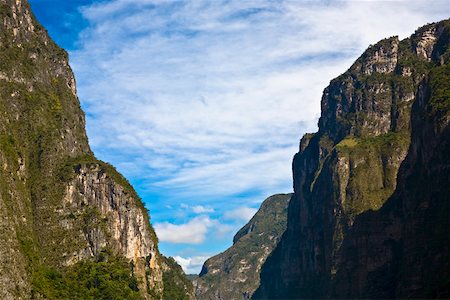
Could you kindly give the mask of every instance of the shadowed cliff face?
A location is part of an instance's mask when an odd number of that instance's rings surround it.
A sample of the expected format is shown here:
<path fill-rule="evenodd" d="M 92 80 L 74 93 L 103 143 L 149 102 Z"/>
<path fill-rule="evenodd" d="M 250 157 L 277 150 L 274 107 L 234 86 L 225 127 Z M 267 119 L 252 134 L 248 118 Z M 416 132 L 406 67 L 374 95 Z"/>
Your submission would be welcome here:
<path fill-rule="evenodd" d="M 403 182 L 408 176 L 405 167 L 400 168 L 409 162 L 418 168 L 427 162 L 414 156 L 414 152 L 427 143 L 418 140 L 416 135 L 423 135 L 425 140 L 433 139 L 421 130 L 437 121 L 431 118 L 429 124 L 417 122 L 431 109 L 441 116 L 439 126 L 443 129 L 448 122 L 448 81 L 443 74 L 433 86 L 429 81 L 448 68 L 448 34 L 450 25 L 448 20 L 420 28 L 411 38 L 401 41 L 396 38 L 386 39 L 371 47 L 358 59 L 348 71 L 332 81 L 324 92 L 322 100 L 322 113 L 319 123 L 319 132 L 305 135 L 301 141 L 299 153 L 294 157 L 293 168 L 295 194 L 290 204 L 288 214 L 288 227 L 280 242 L 263 267 L 260 287 L 255 294 L 254 299 L 280 298 L 369 297 L 417 296 L 430 295 L 435 291 L 431 280 L 420 281 L 425 275 L 414 275 L 413 270 L 405 276 L 403 267 L 389 265 L 396 259 L 411 261 L 418 257 L 415 253 L 421 242 L 413 242 L 413 235 L 432 235 L 431 224 L 449 224 L 442 219 L 414 217 L 413 210 L 406 209 L 403 213 L 408 214 L 409 219 L 395 218 L 382 220 L 383 212 L 396 203 L 400 192 L 410 193 L 411 202 L 419 202 L 418 193 L 432 193 L 432 188 L 425 180 L 414 189 Z M 434 162 L 439 169 L 448 168 L 448 161 L 440 154 Z M 447 180 L 443 172 L 436 176 L 442 198 L 446 192 L 442 180 Z M 438 92 L 444 100 L 437 100 L 430 96 L 443 85 L 447 90 Z M 436 245 L 434 255 L 443 256 L 445 249 Z M 417 262 L 421 272 L 426 263 L 425 259 Z M 435 145 L 443 142 L 443 136 L 436 135 Z M 443 210 L 448 207 L 443 198 L 441 202 Z M 441 244 L 446 239 L 441 235 L 437 238 Z M 426 147 L 420 153 L 434 152 Z M 390 243 L 389 235 L 393 236 L 396 243 Z M 390 292 L 380 292 L 387 287 L 391 287 Z M 408 242 L 400 237 L 409 234 Z M 430 217 L 438 211 L 429 211 Z M 400 280 L 397 271 L 404 275 Z M 422 232 L 420 226 L 430 231 Z M 445 262 L 443 257 L 436 261 Z M 432 267 L 425 269 L 432 273 Z M 409 221 L 416 225 L 407 225 Z"/>
<path fill-rule="evenodd" d="M 141 298 L 158 299 L 166 292 L 164 288 L 165 274 L 171 272 L 180 278 L 171 283 L 171 288 L 179 289 L 188 299 L 191 292 L 189 284 L 183 283 L 181 270 L 158 253 L 156 236 L 150 224 L 148 214 L 137 194 L 125 179 L 111 166 L 95 159 L 89 147 L 85 131 L 84 115 L 76 95 L 75 79 L 68 63 L 67 53 L 56 45 L 33 16 L 26 0 L 0 0 L 0 203 L 0 299 L 61 298 L 64 292 L 57 281 L 73 271 L 79 261 L 100 261 L 107 266 L 108 257 L 113 261 L 113 257 L 123 257 L 132 264 L 132 268 L 125 267 L 125 277 L 137 282 L 130 295 L 138 291 Z"/>
<path fill-rule="evenodd" d="M 450 258 L 450 234 L 448 230 L 450 223 L 450 209 L 449 205 L 450 185 L 449 173 L 450 169 L 450 93 L 450 66 L 447 59 L 446 64 L 432 70 L 419 89 L 412 113 L 412 137 L 411 146 L 399 172 L 398 186 L 394 194 L 379 211 L 370 211 L 359 216 L 344 241 L 337 274 L 333 282 L 333 298 L 450 298 L 450 272 L 448 265 Z M 444 85 L 446 90 L 445 95 L 440 93 L 438 85 Z"/>
<path fill-rule="evenodd" d="M 234 237 L 232 246 L 222 253 L 208 259 L 204 264 L 201 272 L 198 278 L 194 279 L 195 292 L 197 300 L 208 299 L 226 300 L 231 299 L 249 299 L 259 285 L 259 278 L 261 267 L 268 255 L 272 252 L 286 228 L 287 211 L 287 207 L 292 194 L 278 194 L 268 198 L 262 203 L 261 207 L 252 219 L 242 228 L 238 232 Z"/>

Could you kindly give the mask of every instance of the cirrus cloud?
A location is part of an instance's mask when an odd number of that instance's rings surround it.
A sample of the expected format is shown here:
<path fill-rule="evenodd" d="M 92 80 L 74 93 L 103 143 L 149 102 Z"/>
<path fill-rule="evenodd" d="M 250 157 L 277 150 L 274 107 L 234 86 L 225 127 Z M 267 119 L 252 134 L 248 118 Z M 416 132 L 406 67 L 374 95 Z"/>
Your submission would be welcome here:
<path fill-rule="evenodd" d="M 192 209 L 193 212 L 198 214 L 207 213 L 213 213 L 214 211 L 214 209 L 213 208 L 208 206 L 196 205 L 197 206 L 193 206 Z"/>
<path fill-rule="evenodd" d="M 366 47 L 384 37 L 395 35 L 406 37 L 422 24 L 446 17 L 447 1 L 312 1 L 228 0 L 208 1 L 110 0 L 84 7 L 81 12 L 90 25 L 81 34 L 78 42 L 80 48 L 71 52 L 71 58 L 79 83 L 79 94 L 87 114 L 87 124 L 91 145 L 99 156 L 116 164 L 128 176 L 141 178 L 143 192 L 171 194 L 167 200 L 187 197 L 200 199 L 233 195 L 251 191 L 263 196 L 291 190 L 289 161 L 298 148 L 298 140 L 304 132 L 315 130 L 320 110 L 321 93 L 329 80 L 343 72 Z"/>
<path fill-rule="evenodd" d="M 248 207 L 239 207 L 235 209 L 230 211 L 225 212 L 223 216 L 225 220 L 231 220 L 247 222 L 254 216 L 257 211 L 257 209 Z"/>
<path fill-rule="evenodd" d="M 84 7 L 81 12 L 89 25 L 80 35 L 77 49 L 70 52 L 72 65 L 77 76 L 79 95 L 87 117 L 87 130 L 91 145 L 97 156 L 116 165 L 131 180 L 150 209 L 155 226 L 163 246 L 168 243 L 182 243 L 202 246 L 206 244 L 206 236 L 219 221 L 235 227 L 243 225 L 256 210 L 246 207 L 256 205 L 269 195 L 292 190 L 291 160 L 298 147 L 298 140 L 304 132 L 315 131 L 320 111 L 321 92 L 330 80 L 346 70 L 355 59 L 370 45 L 383 38 L 395 35 L 405 38 L 421 25 L 448 17 L 448 0 L 376 1 L 217 0 L 179 1 L 157 0 L 109 0 Z M 187 213 L 177 211 L 182 201 L 197 214 L 204 214 L 191 219 Z M 223 240 L 231 241 L 233 233 L 225 227 Z M 173 248 L 168 255 L 177 256 L 181 250 Z"/>

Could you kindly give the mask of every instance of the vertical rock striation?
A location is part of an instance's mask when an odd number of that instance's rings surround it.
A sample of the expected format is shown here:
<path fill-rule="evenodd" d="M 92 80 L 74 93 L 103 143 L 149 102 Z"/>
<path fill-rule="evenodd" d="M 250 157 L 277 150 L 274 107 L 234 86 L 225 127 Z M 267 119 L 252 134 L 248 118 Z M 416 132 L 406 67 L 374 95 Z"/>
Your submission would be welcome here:
<path fill-rule="evenodd" d="M 134 262 L 134 273 L 140 280 L 139 289 L 143 291 L 153 290 L 158 293 L 162 293 L 163 289 L 162 279 L 163 269 L 158 259 L 159 255 L 157 247 L 157 240 L 156 235 L 149 223 L 149 219 L 145 209 L 133 189 L 119 174 L 115 173 L 112 167 L 100 162 L 86 163 L 82 162 L 74 164 L 74 172 L 66 187 L 66 191 L 63 201 L 62 209 L 58 211 L 59 215 L 59 222 L 55 224 L 55 230 L 61 229 L 65 237 L 61 242 L 56 254 L 61 256 L 61 247 L 67 249 L 62 254 L 64 265 L 71 265 L 81 260 L 100 257 L 105 249 L 116 255 L 121 255 Z"/>
<path fill-rule="evenodd" d="M 384 40 L 369 48 L 344 74 L 333 80 L 324 91 L 318 133 L 305 135 L 300 144 L 300 150 L 293 160 L 294 194 L 288 210 L 288 227 L 280 242 L 263 267 L 261 275 L 261 285 L 255 294 L 254 299 L 284 299 L 341 297 L 346 298 L 361 297 L 387 298 L 397 296 L 430 296 L 443 287 L 434 287 L 431 280 L 422 280 L 436 269 L 441 277 L 445 272 L 437 264 L 449 261 L 441 244 L 446 240 L 442 233 L 432 234 L 432 224 L 443 226 L 448 223 L 433 209 L 418 214 L 405 207 L 401 214 L 408 214 L 408 218 L 386 217 L 392 212 L 390 208 L 406 200 L 396 200 L 401 190 L 408 194 L 413 206 L 418 204 L 418 194 L 433 193 L 432 185 L 427 183 L 428 178 L 436 176 L 435 194 L 442 199 L 423 205 L 436 206 L 448 211 L 445 180 L 449 181 L 442 171 L 449 167 L 443 151 L 438 153 L 434 164 L 441 171 L 429 175 L 433 167 L 425 167 L 430 161 L 419 159 L 412 154 L 429 139 L 431 144 L 445 143 L 437 128 L 427 137 L 422 133 L 423 141 L 418 141 L 417 134 L 426 128 L 435 126 L 434 119 L 428 123 L 418 122 L 430 109 L 440 116 L 441 130 L 448 122 L 448 78 L 441 74 L 448 70 L 449 51 L 448 40 L 450 24 L 448 20 L 422 27 L 410 38 L 400 41 L 395 37 Z M 418 259 L 417 250 L 421 242 L 429 241 L 432 236 L 439 245 L 426 247 L 429 260 L 436 259 L 431 266 L 425 268 L 426 259 Z M 417 170 L 408 172 L 412 174 L 424 172 L 424 181 L 415 188 L 407 184 L 406 164 L 413 164 Z M 399 258 L 410 263 L 417 258 L 418 267 L 400 266 L 393 262 Z M 437 73 L 442 77 L 434 86 L 428 83 Z M 439 89 L 445 89 L 440 92 L 439 101 L 431 96 Z M 416 286 L 404 287 L 410 279 Z M 428 220 L 423 215 L 427 213 L 436 217 Z M 390 284 L 391 290 L 381 293 Z M 410 235 L 408 239 L 400 238 L 406 234 Z M 415 234 L 420 239 L 413 242 Z M 413 272 L 423 272 L 419 276 Z"/>
<path fill-rule="evenodd" d="M 62 281 L 79 262 L 88 261 L 107 263 L 110 257 L 124 257 L 133 267 L 124 274 L 137 278 L 137 286 L 128 287 L 139 291 L 141 298 L 160 299 L 165 294 L 164 274 L 171 272 L 182 278 L 181 269 L 177 268 L 158 252 L 157 239 L 149 220 L 148 213 L 137 194 L 125 179 L 112 167 L 96 159 L 89 147 L 85 129 L 85 119 L 76 95 L 75 79 L 68 63 L 68 55 L 51 40 L 46 31 L 35 19 L 26 0 L 0 0 L 0 245 L 0 299 L 64 298 L 58 280 Z M 171 288 L 175 287 L 191 298 L 191 287 L 179 279 Z"/>

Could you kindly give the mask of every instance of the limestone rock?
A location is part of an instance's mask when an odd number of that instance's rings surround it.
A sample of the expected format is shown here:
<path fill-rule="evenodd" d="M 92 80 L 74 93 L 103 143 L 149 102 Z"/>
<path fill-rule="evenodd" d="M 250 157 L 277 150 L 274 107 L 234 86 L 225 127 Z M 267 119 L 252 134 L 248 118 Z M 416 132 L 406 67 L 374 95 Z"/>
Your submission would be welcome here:
<path fill-rule="evenodd" d="M 448 176 L 444 174 L 449 167 L 448 146 L 449 101 L 448 96 L 449 37 L 450 20 L 440 22 L 424 26 L 408 39 L 400 41 L 396 38 L 386 39 L 371 47 L 343 74 L 331 82 L 324 92 L 322 100 L 322 114 L 319 121 L 319 133 L 305 135 L 293 160 L 294 186 L 295 193 L 288 208 L 288 226 L 280 242 L 262 268 L 260 285 L 253 299 L 301 299 L 339 297 L 346 298 L 449 297 L 448 272 L 448 252 L 449 236 L 443 228 L 448 228 L 448 196 Z M 435 225 L 439 232 L 432 231 Z"/>
<path fill-rule="evenodd" d="M 148 214 L 139 197 L 127 181 L 111 166 L 96 159 L 89 147 L 85 129 L 85 118 L 76 95 L 75 79 L 68 63 L 68 55 L 51 40 L 46 31 L 35 19 L 26 0 L 0 0 L 0 299 L 14 299 L 69 298 L 61 283 L 81 263 L 89 261 L 107 267 L 108 257 L 119 257 L 128 262 L 124 265 L 119 263 L 129 280 L 137 279 L 137 284 L 123 285 L 135 295 L 136 288 L 140 298 L 160 299 L 169 292 L 164 287 L 164 282 L 170 279 L 167 274 L 181 278 L 185 277 L 178 265 L 163 263 L 166 259 L 158 252 L 157 239 L 149 220 Z M 169 288 L 175 289 L 188 299 L 192 299 L 192 286 L 187 281 L 179 280 Z"/>

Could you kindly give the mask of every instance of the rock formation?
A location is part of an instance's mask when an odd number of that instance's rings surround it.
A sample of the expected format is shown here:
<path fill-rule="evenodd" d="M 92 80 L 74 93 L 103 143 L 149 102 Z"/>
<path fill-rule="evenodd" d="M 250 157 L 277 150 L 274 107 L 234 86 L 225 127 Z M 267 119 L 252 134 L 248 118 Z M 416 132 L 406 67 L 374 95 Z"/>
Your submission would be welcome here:
<path fill-rule="evenodd" d="M 196 299 L 200 300 L 215 299 L 220 300 L 237 299 L 250 299 L 250 298 L 259 285 L 259 278 L 261 267 L 268 255 L 272 252 L 286 228 L 287 216 L 287 207 L 292 194 L 278 194 L 270 197 L 265 200 L 258 211 L 250 221 L 243 227 L 238 232 L 234 237 L 232 246 L 222 253 L 208 259 L 204 264 L 201 272 L 198 278 L 194 279 Z"/>
<path fill-rule="evenodd" d="M 322 112 L 317 133 L 305 135 L 300 144 L 300 151 L 293 159 L 294 195 L 288 208 L 288 227 L 277 247 L 263 266 L 260 285 L 253 299 L 348 298 L 449 297 L 449 207 L 449 122 L 450 118 L 449 69 L 450 54 L 449 47 L 450 20 L 440 22 L 424 26 L 409 38 L 401 41 L 396 37 L 386 39 L 369 48 L 344 74 L 333 80 L 323 93 Z"/>
<path fill-rule="evenodd" d="M 64 284 L 66 277 L 85 266 L 108 268 L 117 258 L 126 262 L 117 264 L 126 283 L 121 291 L 140 298 L 157 299 L 173 292 L 165 289 L 165 281 L 172 280 L 170 286 L 188 299 L 193 297 L 191 287 L 187 284 L 179 267 L 159 253 L 156 236 L 150 224 L 148 214 L 139 197 L 127 181 L 111 166 L 96 159 L 89 147 L 85 131 L 85 119 L 76 95 L 75 79 L 68 64 L 68 55 L 51 40 L 46 31 L 35 19 L 26 0 L 0 0 L 0 220 L 0 299 L 64 299 L 68 291 Z M 113 273 L 110 281 L 104 281 L 111 289 L 117 288 Z M 96 278 L 91 290 L 103 288 L 100 278 Z M 167 273 L 173 274 L 179 279 L 167 278 Z"/>

